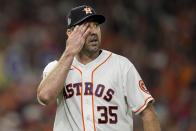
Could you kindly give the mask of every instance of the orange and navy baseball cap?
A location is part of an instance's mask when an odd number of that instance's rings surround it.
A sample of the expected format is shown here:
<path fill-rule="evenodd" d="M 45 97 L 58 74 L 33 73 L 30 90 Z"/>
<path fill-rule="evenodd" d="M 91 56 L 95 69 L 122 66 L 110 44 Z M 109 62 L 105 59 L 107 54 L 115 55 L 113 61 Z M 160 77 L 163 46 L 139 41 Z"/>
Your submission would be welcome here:
<path fill-rule="evenodd" d="M 67 27 L 68 29 L 81 23 L 88 19 L 92 18 L 92 20 L 99 23 L 100 24 L 104 23 L 105 21 L 105 17 L 102 15 L 96 14 L 95 10 L 91 7 L 86 5 L 81 5 L 83 6 L 79 6 L 71 9 L 71 10 L 68 14 L 66 18 L 67 22 Z"/>

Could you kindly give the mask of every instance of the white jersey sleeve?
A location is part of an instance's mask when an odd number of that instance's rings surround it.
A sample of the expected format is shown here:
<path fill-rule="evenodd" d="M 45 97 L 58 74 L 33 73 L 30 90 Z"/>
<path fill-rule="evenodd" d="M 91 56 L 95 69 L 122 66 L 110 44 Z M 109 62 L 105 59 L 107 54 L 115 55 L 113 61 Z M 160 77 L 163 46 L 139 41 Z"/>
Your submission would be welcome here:
<path fill-rule="evenodd" d="M 48 75 L 57 64 L 58 62 L 56 60 L 51 62 L 44 68 L 43 75 L 43 79 Z"/>
<path fill-rule="evenodd" d="M 129 68 L 126 68 L 129 70 L 126 73 L 125 77 L 124 81 L 125 80 L 123 84 L 124 84 L 125 90 L 125 95 L 127 98 L 127 102 L 129 107 L 132 111 L 134 114 L 138 114 L 143 111 L 146 107 L 149 101 L 154 101 L 153 97 L 150 94 L 145 86 L 145 85 L 139 74 L 132 63 L 129 62 Z"/>
<path fill-rule="evenodd" d="M 44 69 L 42 76 L 42 79 L 45 79 L 46 77 L 52 70 L 56 65 L 58 63 L 55 59 L 55 61 L 50 62 Z M 39 99 L 38 95 L 37 98 L 38 102 L 42 105 L 46 105 Z"/>

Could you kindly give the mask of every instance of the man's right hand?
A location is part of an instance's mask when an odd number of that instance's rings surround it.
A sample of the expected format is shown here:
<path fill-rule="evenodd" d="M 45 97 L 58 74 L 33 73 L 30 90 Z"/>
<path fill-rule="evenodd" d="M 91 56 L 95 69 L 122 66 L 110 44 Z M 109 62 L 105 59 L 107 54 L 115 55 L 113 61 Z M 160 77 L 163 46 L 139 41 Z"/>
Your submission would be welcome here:
<path fill-rule="evenodd" d="M 71 33 L 71 34 L 68 35 L 68 38 L 66 42 L 66 52 L 68 52 L 75 56 L 77 54 L 78 54 L 83 47 L 85 43 L 87 35 L 89 34 L 90 29 L 89 27 L 88 29 L 89 25 L 88 23 L 83 23 L 85 24 L 77 25 Z"/>
<path fill-rule="evenodd" d="M 50 103 L 55 100 L 64 87 L 64 83 L 71 65 L 73 61 L 74 56 L 79 53 L 85 43 L 86 38 L 90 30 L 88 23 L 86 23 L 81 25 L 74 27 L 76 28 L 72 31 L 71 31 L 69 35 L 66 43 L 67 45 L 65 52 L 64 52 L 59 60 L 57 65 L 48 73 L 47 77 L 43 79 L 38 88 L 37 92 L 38 98 L 41 102 L 42 103 L 46 105 Z"/>

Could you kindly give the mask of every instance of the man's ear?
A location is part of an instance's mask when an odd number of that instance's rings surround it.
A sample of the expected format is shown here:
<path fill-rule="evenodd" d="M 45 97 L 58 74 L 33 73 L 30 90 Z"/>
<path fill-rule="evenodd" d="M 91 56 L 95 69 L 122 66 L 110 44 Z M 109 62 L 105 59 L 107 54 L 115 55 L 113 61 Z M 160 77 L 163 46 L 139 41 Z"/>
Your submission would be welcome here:
<path fill-rule="evenodd" d="M 66 33 L 68 37 L 72 32 L 72 30 L 71 29 L 67 29 Z"/>

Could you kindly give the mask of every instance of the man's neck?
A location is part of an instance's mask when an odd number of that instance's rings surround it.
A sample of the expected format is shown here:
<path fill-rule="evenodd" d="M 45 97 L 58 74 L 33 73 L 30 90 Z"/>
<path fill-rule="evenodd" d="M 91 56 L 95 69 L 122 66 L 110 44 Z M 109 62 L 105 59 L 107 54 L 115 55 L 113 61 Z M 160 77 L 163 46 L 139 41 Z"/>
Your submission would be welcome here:
<path fill-rule="evenodd" d="M 81 51 L 76 57 L 79 62 L 85 65 L 92 61 L 98 57 L 100 53 L 100 49 L 99 51 L 93 53 L 87 52 L 85 52 Z"/>

